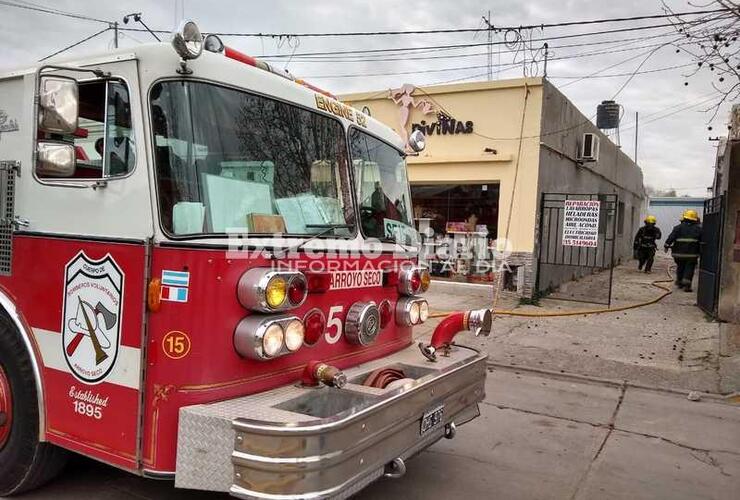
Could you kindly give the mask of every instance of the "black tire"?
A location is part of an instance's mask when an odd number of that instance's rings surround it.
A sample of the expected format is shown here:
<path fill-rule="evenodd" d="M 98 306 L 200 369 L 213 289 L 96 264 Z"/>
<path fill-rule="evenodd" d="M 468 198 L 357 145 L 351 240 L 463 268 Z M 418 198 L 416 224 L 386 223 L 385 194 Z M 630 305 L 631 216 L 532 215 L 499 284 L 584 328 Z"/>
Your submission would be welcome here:
<path fill-rule="evenodd" d="M 30 357 L 14 324 L 4 311 L 0 310 L 0 366 L 4 371 L 8 379 L 12 396 L 12 416 L 10 433 L 7 440 L 0 450 L 0 496 L 7 496 L 21 493 L 41 486 L 59 473 L 66 462 L 68 455 L 66 451 L 51 444 L 39 441 L 39 419 L 36 386 Z"/>

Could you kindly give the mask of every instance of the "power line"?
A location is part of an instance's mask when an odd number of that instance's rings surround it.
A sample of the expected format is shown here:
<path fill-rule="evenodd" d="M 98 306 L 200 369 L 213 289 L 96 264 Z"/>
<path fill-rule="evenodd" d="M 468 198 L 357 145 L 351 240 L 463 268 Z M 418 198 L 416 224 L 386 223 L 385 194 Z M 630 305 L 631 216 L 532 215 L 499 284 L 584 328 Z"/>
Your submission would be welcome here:
<path fill-rule="evenodd" d="M 98 22 L 107 24 L 111 24 L 114 22 L 106 20 L 69 12 L 44 7 L 28 2 L 24 2 L 24 4 L 13 3 L 6 0 L 0 0 L 0 4 L 11 7 L 55 15 L 82 20 Z"/>
<path fill-rule="evenodd" d="M 653 122 L 661 120 L 702 105 L 708 104 L 709 102 L 718 98 L 716 94 L 709 97 L 703 98 L 691 104 L 682 107 L 666 114 L 659 114 L 663 112 L 652 113 L 653 117 L 656 113 L 661 115 L 645 121 L 640 120 L 640 127 L 642 127 Z M 634 128 L 634 123 L 631 123 L 621 128 L 621 130 L 628 130 Z M 664 111 L 671 108 L 666 108 Z"/>
<path fill-rule="evenodd" d="M 595 115 L 592 116 L 572 126 L 567 127 L 548 132 L 535 135 L 522 137 L 523 136 L 516 137 L 500 138 L 488 136 L 474 131 L 473 134 L 486 139 L 496 141 L 503 141 L 529 139 L 540 139 L 544 137 L 558 134 L 579 128 L 588 123 L 591 123 Z M 625 82 L 619 88 L 610 99 L 614 99 L 624 90 L 647 60 L 661 48 L 659 47 L 650 51 L 645 58 Z M 429 94 L 422 88 L 417 87 L 418 90 L 438 106 L 447 117 L 454 118 L 454 114 L 448 112 L 433 96 Z M 629 61 L 646 53 L 642 53 L 637 56 L 629 58 L 619 63 L 607 67 L 594 73 L 595 74 L 610 68 Z"/>
<path fill-rule="evenodd" d="M 688 67 L 693 67 L 696 65 L 693 63 L 688 63 L 686 64 L 676 65 L 653 69 L 649 70 L 639 71 L 635 75 L 655 73 Z M 632 71 L 628 73 L 621 73 L 601 75 L 596 75 L 585 77 L 586 78 L 611 78 L 616 77 L 629 76 L 633 74 Z M 547 79 L 583 79 L 583 76 L 551 76 Z"/>
<path fill-rule="evenodd" d="M 351 57 L 332 57 L 330 56 L 304 57 L 295 62 L 303 63 L 324 62 L 352 63 L 367 62 L 388 62 L 418 60 L 447 59 L 453 59 L 482 56 L 487 54 L 487 52 L 477 52 L 466 54 L 455 54 L 424 56 L 419 57 L 413 56 L 385 57 L 381 55 L 375 56 L 371 55 L 365 58 Z M 566 48 L 584 47 L 595 45 L 602 45 L 617 44 L 623 42 L 644 41 L 658 38 L 675 37 L 677 33 L 673 30 L 656 35 L 644 37 L 636 37 L 608 40 L 603 40 L 570 44 L 554 45 L 549 45 L 549 50 L 554 50 Z M 517 50 L 503 50 L 501 54 L 517 53 Z M 429 53 L 440 52 L 453 49 L 438 49 L 428 51 Z M 261 56 L 260 59 L 270 60 L 272 56 Z M 423 52 L 417 52 L 418 55 Z"/>
<path fill-rule="evenodd" d="M 305 75 L 305 78 L 319 79 L 340 78 L 353 78 L 402 75 L 432 73 L 463 70 L 470 69 L 478 69 L 488 67 L 488 64 L 471 66 L 470 65 L 447 68 L 440 68 L 424 70 L 418 70 L 391 72 L 371 73 L 340 74 L 314 75 Z M 666 46 L 665 42 L 660 44 L 645 45 L 629 48 L 581 53 L 548 58 L 550 61 L 567 60 L 609 54 Z M 492 67 L 499 68 L 507 68 L 520 66 L 520 62 L 513 62 L 504 64 L 492 65 Z M 663 70 L 694 66 L 694 63 L 672 66 Z M 568 79 L 572 78 L 579 79 L 585 79 L 592 75 L 580 76 L 582 77 L 569 76 L 559 77 Z M 627 74 L 605 75 L 606 76 L 627 76 L 632 73 Z M 676 44 L 677 47 L 683 45 L 692 43 L 694 42 L 686 42 L 683 44 Z M 658 70 L 651 70 L 642 73 L 655 72 Z M 636 55 L 637 58 L 645 53 Z M 617 64 L 622 64 L 627 61 L 623 61 Z"/>
<path fill-rule="evenodd" d="M 429 46 L 411 47 L 400 47 L 377 49 L 351 50 L 345 51 L 330 51 L 298 53 L 293 56 L 294 57 L 325 55 L 353 54 L 387 53 L 394 52 L 406 52 L 433 49 L 451 49 L 487 46 L 490 44 L 485 43 L 473 43 Z M 665 24 L 625 28 L 564 35 L 560 35 L 552 37 L 533 39 L 528 40 L 527 43 L 540 42 L 544 42 L 553 40 L 566 39 L 617 33 L 630 32 L 667 27 L 674 27 L 677 25 L 670 23 Z M 272 54 L 261 57 L 265 58 L 280 58 L 289 57 L 289 54 Z M 716 19 L 711 20 L 693 21 L 687 21 L 681 24 L 690 24 L 705 23 Z M 493 45 L 507 45 L 506 41 L 493 42 Z"/>
<path fill-rule="evenodd" d="M 87 37 L 57 51 L 38 60 L 41 62 L 75 47 L 97 36 L 110 30 L 112 28 L 105 28 Z"/>
<path fill-rule="evenodd" d="M 369 36 L 402 35 L 415 35 L 484 32 L 489 30 L 488 26 L 484 28 L 462 28 L 415 30 L 374 31 L 360 32 L 286 33 L 255 33 L 231 32 L 215 33 L 221 36 L 244 37 L 261 37 L 276 38 L 299 37 L 346 37 Z M 565 22 L 499 27 L 494 28 L 497 32 L 512 30 L 519 30 L 553 28 L 623 22 L 672 18 L 683 16 L 731 12 L 734 9 L 726 8 L 709 10 L 691 11 L 667 14 L 586 20 Z"/>
<path fill-rule="evenodd" d="M 457 47 L 447 48 L 415 48 L 409 50 L 415 50 L 414 55 L 401 54 L 396 57 L 387 57 L 382 54 L 370 54 L 366 57 L 346 56 L 335 56 L 333 52 L 322 56 L 304 56 L 296 62 L 306 62 L 310 61 L 323 62 L 375 62 L 396 61 L 441 59 L 465 57 L 474 57 L 487 54 L 489 52 L 479 52 L 471 54 L 453 54 L 419 57 L 415 55 L 450 51 L 468 48 L 468 44 Z M 655 35 L 626 38 L 611 40 L 603 40 L 557 45 L 550 45 L 548 49 L 555 49 L 609 44 L 660 38 L 671 36 L 676 36 L 674 25 L 670 24 L 671 29 L 666 32 Z M 701 20 L 706 25 L 696 25 L 705 29 L 711 26 L 715 26 L 725 19 L 731 19 L 731 17 L 716 16 L 718 17 Z M 518 53 L 517 49 L 502 51 L 500 53 Z M 261 56 L 262 59 L 269 60 L 276 56 Z"/>

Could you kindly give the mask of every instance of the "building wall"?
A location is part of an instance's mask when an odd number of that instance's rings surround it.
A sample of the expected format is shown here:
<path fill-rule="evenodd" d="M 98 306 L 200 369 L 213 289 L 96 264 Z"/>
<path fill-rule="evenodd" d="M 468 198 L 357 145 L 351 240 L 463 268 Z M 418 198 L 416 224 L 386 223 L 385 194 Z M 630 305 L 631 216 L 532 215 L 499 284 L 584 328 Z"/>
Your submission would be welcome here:
<path fill-rule="evenodd" d="M 402 136 L 410 131 L 412 125 L 437 121 L 436 113 L 444 113 L 458 120 L 474 122 L 473 133 L 445 135 L 434 133 L 427 136 L 427 147 L 419 156 L 407 158 L 410 183 L 415 184 L 499 184 L 498 237 L 508 237 L 508 264 L 516 267 L 514 279 L 520 296 L 533 295 L 537 264 L 537 232 L 539 203 L 542 192 L 597 193 L 617 193 L 624 204 L 625 217 L 623 235 L 619 238 L 616 256 L 622 258 L 631 255 L 631 242 L 644 209 L 645 198 L 641 171 L 634 163 L 591 124 L 590 120 L 542 77 L 417 88 L 412 92 L 413 104 L 405 130 L 401 125 L 401 106 L 391 98 L 391 91 L 372 92 L 342 96 L 341 100 L 359 109 L 367 107 L 372 116 L 394 128 Z M 595 132 L 601 136 L 601 156 L 596 164 L 578 165 L 576 159 L 579 143 L 584 132 Z M 573 272 L 556 270 L 546 271 L 545 283 L 555 286 L 574 277 Z M 424 102 L 433 109 L 433 113 L 425 114 Z"/>
<path fill-rule="evenodd" d="M 672 230 L 674 226 L 680 222 L 683 212 L 688 209 L 696 210 L 700 217 L 703 218 L 704 198 L 680 197 L 658 197 L 654 198 L 649 198 L 648 207 L 646 214 L 654 215 L 657 219 L 657 225 L 663 234 L 663 240 L 665 240 Z"/>
<path fill-rule="evenodd" d="M 542 131 L 539 142 L 540 163 L 537 192 L 538 198 L 544 193 L 592 194 L 617 194 L 620 203 L 624 203 L 624 218 L 621 234 L 617 234 L 615 249 L 615 260 L 631 258 L 633 237 L 640 225 L 640 217 L 644 212 L 646 200 L 641 169 L 618 146 L 613 143 L 553 85 L 545 80 L 542 111 Z M 542 291 L 590 272 L 588 268 L 544 265 L 540 267 L 539 288 Z M 583 164 L 578 161 L 580 144 L 584 133 L 596 133 L 600 138 L 600 152 L 598 161 Z"/>
<path fill-rule="evenodd" d="M 717 165 L 718 183 L 715 187 L 715 195 L 723 194 L 725 198 L 725 213 L 723 233 L 718 313 L 719 319 L 724 322 L 720 324 L 720 355 L 725 356 L 740 356 L 740 130 L 722 145 L 726 146 L 719 152 Z M 735 373 L 738 385 L 733 390 L 740 388 L 740 378 Z M 737 112 L 740 117 L 740 107 L 736 106 Z"/>
<path fill-rule="evenodd" d="M 443 112 L 459 121 L 473 121 L 473 132 L 448 135 L 434 133 L 427 136 L 427 147 L 419 156 L 407 158 L 409 179 L 412 184 L 499 184 L 500 191 L 498 221 L 498 237 L 505 236 L 509 213 L 514 214 L 508 235 L 512 251 L 530 253 L 534 250 L 534 229 L 537 200 L 535 189 L 539 157 L 537 136 L 540 128 L 542 89 L 542 80 L 537 78 L 436 86 L 416 89 L 412 94 L 419 107 L 412 108 L 405 132 L 400 126 L 400 107 L 390 97 L 389 92 L 373 92 L 341 96 L 342 101 L 359 109 L 368 108 L 372 116 L 392 127 L 402 135 L 409 132 L 413 123 L 437 121 L 436 112 Z M 421 107 L 424 101 L 430 103 L 435 112 L 426 115 Z M 523 116 L 523 136 L 533 138 L 521 140 L 521 151 L 518 139 Z M 517 162 L 517 188 L 512 197 Z"/>

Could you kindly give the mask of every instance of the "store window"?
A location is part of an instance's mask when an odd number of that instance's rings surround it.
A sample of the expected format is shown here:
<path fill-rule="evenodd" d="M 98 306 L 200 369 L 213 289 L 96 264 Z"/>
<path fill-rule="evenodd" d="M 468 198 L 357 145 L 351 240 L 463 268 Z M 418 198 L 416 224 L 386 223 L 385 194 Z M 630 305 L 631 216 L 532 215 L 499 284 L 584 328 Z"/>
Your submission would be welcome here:
<path fill-rule="evenodd" d="M 412 185 L 411 189 L 415 210 L 415 219 L 426 219 L 436 235 L 458 232 L 485 233 L 489 239 L 496 239 L 498 231 L 499 189 L 498 184 L 443 185 Z"/>
<path fill-rule="evenodd" d="M 441 185 L 411 185 L 415 219 L 423 237 L 425 257 L 433 275 L 458 281 L 483 282 L 492 280 L 492 250 L 494 240 L 498 237 L 499 185 L 495 184 Z M 431 231 L 422 231 L 428 227 Z"/>

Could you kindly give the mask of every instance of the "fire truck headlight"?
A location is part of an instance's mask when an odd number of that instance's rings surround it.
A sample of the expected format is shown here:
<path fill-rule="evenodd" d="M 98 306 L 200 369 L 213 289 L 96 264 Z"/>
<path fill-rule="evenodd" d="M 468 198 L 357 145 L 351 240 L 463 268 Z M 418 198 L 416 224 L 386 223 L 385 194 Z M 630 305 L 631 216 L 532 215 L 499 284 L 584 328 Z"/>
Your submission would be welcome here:
<path fill-rule="evenodd" d="M 237 286 L 237 297 L 243 307 L 256 311 L 268 313 L 283 311 L 298 307 L 305 302 L 307 291 L 307 281 L 303 273 L 295 271 L 276 271 L 266 268 L 254 268 L 246 271 L 241 277 Z"/>
<path fill-rule="evenodd" d="M 279 354 L 283 347 L 284 335 L 282 326 L 276 323 L 272 323 L 265 331 L 262 338 L 262 347 L 264 354 L 268 357 L 274 357 Z"/>
<path fill-rule="evenodd" d="M 396 323 L 403 326 L 411 326 L 419 324 L 427 320 L 430 312 L 427 301 L 421 298 L 412 296 L 400 299 L 396 305 Z"/>
<path fill-rule="evenodd" d="M 188 20 L 184 20 L 179 26 L 173 36 L 172 43 L 173 47 L 180 57 L 185 60 L 195 59 L 201 55 L 203 48 L 203 36 L 195 22 Z"/>
<path fill-rule="evenodd" d="M 410 307 L 409 310 L 409 318 L 411 323 L 413 324 L 417 324 L 419 323 L 420 315 L 420 307 L 418 302 L 413 302 Z"/>
<path fill-rule="evenodd" d="M 427 300 L 423 300 L 419 302 L 419 318 L 421 323 L 425 322 L 428 319 L 429 315 L 429 308 Z"/>
<path fill-rule="evenodd" d="M 285 345 L 289 352 L 296 352 L 302 345 L 304 340 L 305 331 L 303 323 L 298 320 L 291 320 L 285 329 Z"/>
<path fill-rule="evenodd" d="M 234 348 L 242 357 L 258 360 L 267 360 L 292 353 L 303 343 L 304 328 L 302 323 L 298 317 L 290 315 L 277 315 L 253 314 L 242 319 L 236 328 L 234 335 Z"/>

